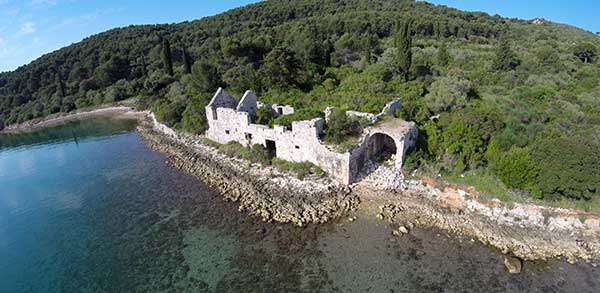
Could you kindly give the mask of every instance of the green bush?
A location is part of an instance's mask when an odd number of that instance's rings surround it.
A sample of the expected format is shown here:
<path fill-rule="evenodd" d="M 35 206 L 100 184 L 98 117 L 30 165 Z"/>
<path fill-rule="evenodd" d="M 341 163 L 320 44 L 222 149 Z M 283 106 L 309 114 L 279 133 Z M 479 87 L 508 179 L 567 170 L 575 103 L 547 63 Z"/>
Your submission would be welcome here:
<path fill-rule="evenodd" d="M 580 200 L 589 200 L 600 193 L 600 147 L 596 142 L 592 142 L 585 138 L 581 137 L 562 137 L 548 140 L 542 140 L 533 145 L 531 157 L 539 168 L 539 174 L 537 177 L 536 184 L 544 198 L 555 199 L 563 197 Z"/>
<path fill-rule="evenodd" d="M 153 106 L 153 111 L 156 115 L 156 118 L 161 122 L 165 124 L 170 127 L 177 127 L 182 118 L 182 114 L 186 108 L 186 104 L 180 101 L 174 102 L 170 102 L 166 100 L 158 100 Z"/>
<path fill-rule="evenodd" d="M 279 125 L 289 127 L 287 128 L 292 128 L 292 122 L 299 121 L 307 120 L 311 120 L 317 118 L 324 118 L 324 112 L 312 109 L 300 109 L 291 114 L 280 116 L 270 121 L 269 126 L 272 127 L 275 125 Z"/>
<path fill-rule="evenodd" d="M 472 84 L 471 82 L 458 74 L 437 78 L 430 87 L 429 92 L 425 97 L 425 101 L 430 111 L 434 113 L 438 113 L 451 110 L 465 107 L 469 101 Z"/>
<path fill-rule="evenodd" d="M 192 98 L 186 107 L 182 114 L 181 125 L 184 130 L 191 133 L 198 134 L 204 133 L 208 128 L 208 123 L 206 118 L 205 107 L 207 103 L 200 98 Z"/>
<path fill-rule="evenodd" d="M 522 189 L 531 191 L 535 197 L 541 197 L 541 191 L 536 187 L 536 182 L 540 169 L 530 156 L 528 150 L 520 148 L 512 147 L 509 152 L 502 154 L 492 165 L 492 169 L 497 177 L 508 187 Z"/>
<path fill-rule="evenodd" d="M 274 114 L 272 109 L 267 107 L 261 107 L 257 109 L 256 114 L 254 118 L 254 123 L 259 124 L 265 125 L 269 125 L 269 124 L 273 118 L 274 120 Z"/>
<path fill-rule="evenodd" d="M 339 144 L 345 141 L 349 138 L 359 135 L 362 133 L 363 128 L 358 117 L 348 117 L 345 111 L 340 109 L 335 109 L 330 115 L 327 122 L 326 127 L 324 131 L 324 135 L 323 140 L 328 143 Z"/>

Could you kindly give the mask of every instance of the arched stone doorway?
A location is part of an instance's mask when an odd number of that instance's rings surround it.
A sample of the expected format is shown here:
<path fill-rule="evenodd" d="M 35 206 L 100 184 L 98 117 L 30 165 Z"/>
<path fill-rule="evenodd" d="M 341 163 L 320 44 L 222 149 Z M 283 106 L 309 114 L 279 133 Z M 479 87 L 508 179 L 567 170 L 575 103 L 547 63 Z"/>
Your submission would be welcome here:
<path fill-rule="evenodd" d="M 396 144 L 393 138 L 387 134 L 381 133 L 375 133 L 370 136 L 367 145 L 366 155 L 366 159 L 380 163 L 390 160 L 394 155 L 397 155 L 398 149 Z"/>

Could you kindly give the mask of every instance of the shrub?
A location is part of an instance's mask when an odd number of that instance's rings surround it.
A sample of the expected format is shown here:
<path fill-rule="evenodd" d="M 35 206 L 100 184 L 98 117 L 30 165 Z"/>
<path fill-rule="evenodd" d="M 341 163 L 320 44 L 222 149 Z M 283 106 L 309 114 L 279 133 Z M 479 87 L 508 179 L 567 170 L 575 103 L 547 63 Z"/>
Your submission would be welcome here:
<path fill-rule="evenodd" d="M 177 127 L 182 118 L 182 114 L 186 108 L 186 104 L 180 101 L 171 103 L 165 100 L 160 100 L 155 103 L 153 107 L 153 111 L 156 115 L 156 116 L 159 121 L 164 123 L 170 127 Z"/>
<path fill-rule="evenodd" d="M 573 47 L 573 54 L 583 62 L 586 63 L 592 63 L 597 55 L 597 49 L 595 45 L 591 43 L 579 43 Z"/>
<path fill-rule="evenodd" d="M 254 118 L 254 122 L 257 124 L 268 125 L 274 117 L 274 114 L 272 109 L 267 107 L 259 107 L 256 112 L 256 114 Z"/>
<path fill-rule="evenodd" d="M 208 124 L 206 118 L 205 109 L 206 103 L 200 98 L 196 97 L 191 99 L 190 100 L 182 114 L 181 125 L 184 130 L 196 134 L 201 134 L 208 128 Z"/>
<path fill-rule="evenodd" d="M 429 109 L 434 113 L 438 113 L 451 110 L 451 109 L 464 108 L 469 100 L 469 95 L 472 86 L 471 82 L 457 75 L 450 75 L 436 79 L 430 87 L 429 92 L 425 97 L 425 101 Z"/>
<path fill-rule="evenodd" d="M 270 121 L 269 126 L 280 125 L 290 128 L 292 127 L 292 122 L 306 120 L 310 120 L 321 117 L 322 119 L 324 116 L 324 112 L 312 109 L 301 109 L 291 114 L 280 116 Z"/>
<path fill-rule="evenodd" d="M 555 199 L 563 197 L 580 200 L 588 200 L 597 195 L 600 191 L 600 146 L 596 143 L 582 137 L 563 137 L 554 139 L 541 140 L 532 147 L 532 159 L 539 167 L 539 174 L 536 180 L 536 185 L 541 191 L 541 196 L 545 198 Z"/>
<path fill-rule="evenodd" d="M 338 144 L 342 143 L 350 137 L 358 135 L 362 133 L 362 126 L 358 117 L 348 117 L 344 111 L 339 109 L 335 109 L 331 114 L 328 119 L 324 133 L 324 141 L 331 143 Z"/>
<path fill-rule="evenodd" d="M 492 169 L 498 178 L 508 187 L 528 190 L 532 192 L 534 196 L 539 197 L 541 196 L 540 191 L 535 185 L 540 169 L 532 159 L 528 151 L 525 149 L 514 147 L 510 151 L 500 156 L 492 165 Z"/>

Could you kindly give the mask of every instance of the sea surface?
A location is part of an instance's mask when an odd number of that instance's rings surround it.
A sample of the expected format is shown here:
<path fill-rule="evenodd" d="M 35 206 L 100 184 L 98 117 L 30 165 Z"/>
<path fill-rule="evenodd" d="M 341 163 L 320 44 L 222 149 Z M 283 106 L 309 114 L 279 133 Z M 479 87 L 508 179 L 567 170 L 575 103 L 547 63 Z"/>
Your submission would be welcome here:
<path fill-rule="evenodd" d="M 584 264 L 571 265 L 560 261 L 541 263 L 526 263 L 524 273 L 512 275 L 505 271 L 501 254 L 471 239 L 451 236 L 440 231 L 416 229 L 406 236 L 395 238 L 387 224 L 363 217 L 352 223 L 346 221 L 300 228 L 289 225 L 264 223 L 239 212 L 237 204 L 224 201 L 219 194 L 194 178 L 168 165 L 165 156 L 148 148 L 134 131 L 135 121 L 104 118 L 87 118 L 29 134 L 0 136 L 0 292 L 151 292 L 160 291 L 183 292 L 442 292 L 465 291 L 488 292 L 520 291 L 525 292 L 600 292 L 600 269 Z"/>

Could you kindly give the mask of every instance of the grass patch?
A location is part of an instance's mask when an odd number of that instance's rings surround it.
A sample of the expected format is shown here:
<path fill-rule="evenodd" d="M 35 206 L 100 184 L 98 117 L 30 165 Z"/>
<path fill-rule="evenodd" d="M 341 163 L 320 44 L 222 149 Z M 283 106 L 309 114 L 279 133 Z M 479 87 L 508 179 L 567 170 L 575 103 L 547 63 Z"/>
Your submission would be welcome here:
<path fill-rule="evenodd" d="M 458 174 L 452 173 L 447 173 L 443 174 L 443 179 L 450 182 L 459 183 L 468 186 L 473 186 L 480 194 L 482 196 L 486 198 L 495 198 L 503 202 L 510 202 L 514 201 L 514 197 L 510 194 L 513 193 L 499 180 L 492 174 L 478 168 L 477 170 L 464 173 L 464 177 Z"/>
<path fill-rule="evenodd" d="M 310 175 L 314 175 L 320 177 L 325 174 L 323 170 L 312 163 L 308 162 L 296 163 L 283 160 L 272 156 L 265 147 L 259 144 L 254 145 L 251 147 L 244 146 L 237 142 L 230 142 L 226 144 L 221 144 L 206 138 L 202 138 L 200 141 L 202 144 L 216 148 L 220 152 L 228 156 L 243 159 L 254 163 L 258 163 L 267 166 L 271 165 L 281 171 L 295 174 L 301 180 Z"/>
<path fill-rule="evenodd" d="M 244 146 L 237 142 L 233 141 L 226 144 L 220 144 L 209 139 L 203 138 L 200 143 L 216 148 L 220 152 L 228 156 L 242 159 L 247 160 L 253 163 L 258 163 L 264 165 L 271 165 L 271 157 L 269 153 L 266 148 L 261 145 L 253 145 L 252 147 L 248 147 Z"/>
<path fill-rule="evenodd" d="M 463 177 L 458 174 L 450 173 L 443 174 L 443 180 L 453 183 L 457 183 L 469 186 L 473 186 L 479 192 L 481 197 L 489 199 L 497 199 L 507 204 L 507 208 L 511 208 L 516 203 L 525 203 L 543 206 L 580 210 L 590 212 L 600 212 L 600 198 L 596 197 L 588 201 L 563 198 L 556 200 L 550 200 L 536 199 L 525 193 L 518 193 L 508 188 L 488 170 L 484 169 L 477 169 L 477 170 L 466 172 Z"/>
<path fill-rule="evenodd" d="M 324 175 L 324 171 L 320 168 L 312 163 L 308 162 L 297 163 L 293 162 L 286 161 L 278 158 L 273 158 L 271 162 L 274 167 L 281 171 L 285 172 L 289 172 L 293 173 L 297 175 L 299 179 L 303 180 L 306 176 L 313 175 L 320 177 Z"/>

